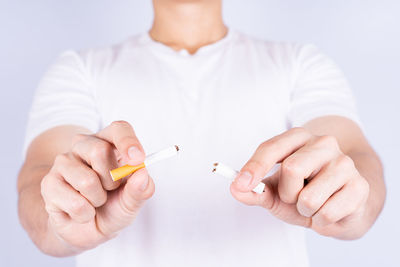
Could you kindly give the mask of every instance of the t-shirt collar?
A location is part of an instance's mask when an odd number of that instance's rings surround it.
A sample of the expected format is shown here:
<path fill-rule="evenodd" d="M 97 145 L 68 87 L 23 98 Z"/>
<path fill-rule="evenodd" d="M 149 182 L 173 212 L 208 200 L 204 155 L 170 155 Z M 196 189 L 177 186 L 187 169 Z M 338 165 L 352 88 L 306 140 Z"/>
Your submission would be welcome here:
<path fill-rule="evenodd" d="M 209 44 L 199 48 L 194 54 L 190 54 L 186 49 L 182 49 L 177 51 L 166 45 L 160 42 L 153 40 L 148 32 L 143 33 L 140 39 L 140 43 L 147 45 L 156 51 L 160 53 L 167 53 L 172 54 L 183 57 L 196 57 L 202 55 L 210 54 L 214 51 L 219 51 L 231 42 L 235 33 L 233 29 L 228 28 L 227 33 L 224 37 L 216 42 Z"/>

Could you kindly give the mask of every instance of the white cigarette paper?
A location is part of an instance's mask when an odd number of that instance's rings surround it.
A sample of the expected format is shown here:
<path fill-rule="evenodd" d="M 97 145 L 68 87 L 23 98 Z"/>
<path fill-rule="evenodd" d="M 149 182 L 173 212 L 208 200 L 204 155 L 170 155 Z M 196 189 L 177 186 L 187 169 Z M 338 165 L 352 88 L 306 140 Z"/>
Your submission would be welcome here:
<path fill-rule="evenodd" d="M 227 178 L 231 181 L 232 181 L 236 178 L 239 173 L 239 172 L 221 163 L 215 163 L 214 166 L 213 172 Z M 259 194 L 263 193 L 265 188 L 265 184 L 261 182 L 252 190 L 252 191 L 258 194 Z"/>
<path fill-rule="evenodd" d="M 173 157 L 177 155 L 179 150 L 178 146 L 172 146 L 170 147 L 155 153 L 151 154 L 147 156 L 144 162 L 145 166 L 149 166 L 157 162 Z"/>

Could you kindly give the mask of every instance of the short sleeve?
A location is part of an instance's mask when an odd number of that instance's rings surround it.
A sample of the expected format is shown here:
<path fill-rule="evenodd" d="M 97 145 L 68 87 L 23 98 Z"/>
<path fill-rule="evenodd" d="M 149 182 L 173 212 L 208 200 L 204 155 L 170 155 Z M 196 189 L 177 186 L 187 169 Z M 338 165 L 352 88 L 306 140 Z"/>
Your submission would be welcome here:
<path fill-rule="evenodd" d="M 323 116 L 332 115 L 342 116 L 351 119 L 361 127 L 361 123 L 357 111 L 355 100 L 348 82 L 344 75 L 337 65 L 328 57 L 323 54 L 313 45 L 298 46 L 295 50 L 294 59 L 293 80 L 289 113 L 289 121 L 292 127 L 301 126 L 312 119 Z"/>
<path fill-rule="evenodd" d="M 49 69 L 45 74 L 36 90 L 30 112 L 28 122 L 23 149 L 23 156 L 25 156 L 27 149 L 34 138 L 47 130 L 56 126 L 67 125 L 76 125 L 84 127 L 93 132 L 98 130 L 100 121 L 96 106 L 95 97 L 91 84 L 89 72 L 85 67 L 84 63 L 80 55 L 73 51 L 68 51 L 63 53 Z"/>

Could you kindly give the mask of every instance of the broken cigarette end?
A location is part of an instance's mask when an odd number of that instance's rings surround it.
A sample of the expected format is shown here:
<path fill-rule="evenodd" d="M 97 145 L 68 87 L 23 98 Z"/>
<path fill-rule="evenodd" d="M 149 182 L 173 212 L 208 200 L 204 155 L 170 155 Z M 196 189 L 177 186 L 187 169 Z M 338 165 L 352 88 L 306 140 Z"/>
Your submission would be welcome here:
<path fill-rule="evenodd" d="M 227 178 L 232 181 L 234 181 L 237 176 L 239 173 L 239 172 L 221 163 L 214 163 L 213 166 L 214 166 L 213 173 L 215 173 Z M 265 184 L 261 182 L 261 183 L 258 184 L 252 191 L 259 194 L 263 192 L 265 189 Z"/>

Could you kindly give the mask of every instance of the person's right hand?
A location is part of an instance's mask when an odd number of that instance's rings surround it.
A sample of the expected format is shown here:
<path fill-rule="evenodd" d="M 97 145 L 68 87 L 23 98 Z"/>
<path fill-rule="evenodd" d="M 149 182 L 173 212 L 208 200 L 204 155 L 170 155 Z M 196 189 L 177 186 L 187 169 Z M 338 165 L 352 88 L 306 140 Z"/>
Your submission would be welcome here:
<path fill-rule="evenodd" d="M 72 149 L 67 153 L 58 155 L 51 169 L 41 182 L 41 193 L 45 203 L 45 207 L 48 214 L 48 225 L 61 240 L 69 247 L 77 252 L 92 248 L 113 237 L 126 226 L 130 225 L 135 218 L 143 202 L 153 195 L 155 188 L 153 180 L 149 176 L 146 169 L 142 169 L 136 172 L 130 177 L 121 181 L 113 182 L 109 171 L 125 164 L 137 165 L 144 161 L 145 155 L 142 147 L 129 123 L 122 121 L 117 121 L 94 135 L 78 135 Z"/>

